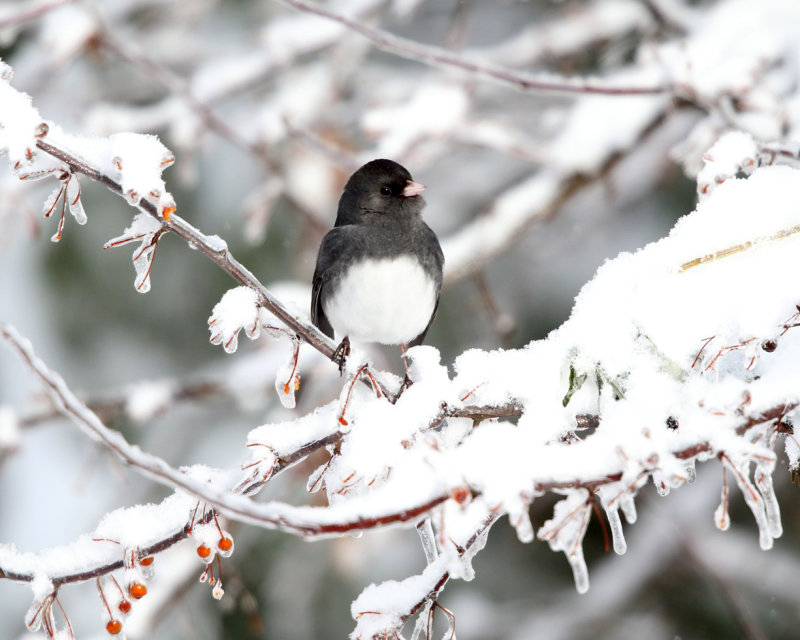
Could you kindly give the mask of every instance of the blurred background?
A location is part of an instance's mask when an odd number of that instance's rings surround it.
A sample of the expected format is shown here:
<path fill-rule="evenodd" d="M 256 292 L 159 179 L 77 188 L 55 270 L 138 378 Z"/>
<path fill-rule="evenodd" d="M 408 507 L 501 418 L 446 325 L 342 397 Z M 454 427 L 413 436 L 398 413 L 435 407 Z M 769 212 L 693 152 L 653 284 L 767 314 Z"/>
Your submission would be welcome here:
<path fill-rule="evenodd" d="M 449 269 L 437 320 L 428 338 L 448 364 L 465 349 L 515 348 L 544 336 L 568 317 L 574 296 L 604 260 L 662 237 L 696 202 L 694 175 L 708 146 L 724 131 L 739 127 L 761 140 L 796 140 L 799 9 L 790 2 L 684 2 L 673 0 L 342 0 L 325 7 L 405 38 L 520 71 L 599 77 L 624 88 L 678 82 L 682 91 L 645 96 L 524 92 L 451 68 L 430 66 L 381 49 L 337 23 L 264 0 L 105 0 L 0 2 L 0 57 L 14 68 L 13 86 L 30 94 L 41 114 L 74 134 L 104 136 L 120 130 L 157 134 L 177 160 L 163 175 L 183 217 L 206 233 L 223 236 L 233 253 L 282 299 L 306 310 L 318 243 L 333 222 L 340 190 L 351 171 L 371 158 L 391 156 L 427 186 L 425 217 L 444 245 Z M 266 336 L 253 343 L 243 338 L 235 355 L 209 344 L 206 320 L 233 280 L 174 236 L 161 240 L 146 296 L 134 290 L 130 246 L 103 251 L 103 244 L 129 225 L 134 209 L 104 188 L 81 179 L 88 224 L 81 229 L 69 218 L 60 244 L 49 242 L 58 220 L 41 218 L 42 205 L 56 181 L 22 183 L 5 168 L 0 169 L 0 316 L 32 340 L 38 352 L 115 430 L 172 463 L 234 468 L 246 461 L 245 434 L 258 424 L 297 417 L 337 395 L 341 383 L 334 366 L 304 347 L 297 410 L 283 409 L 274 395 L 274 376 L 289 347 Z M 700 465 L 697 483 L 662 499 L 648 486 L 638 501 L 640 521 L 626 530 L 629 551 L 623 558 L 604 552 L 602 527 L 593 521 L 585 545 L 592 585 L 587 595 L 576 595 L 568 563 L 539 541 L 523 546 L 503 520 L 475 561 L 476 581 L 450 584 L 439 602 L 455 614 L 459 639 L 590 638 L 796 638 L 800 620 L 800 515 L 787 472 L 775 471 L 786 531 L 771 552 L 761 552 L 753 519 L 737 494 L 730 532 L 715 531 L 712 521 L 722 479 L 718 465 Z M 345 638 L 353 628 L 349 604 L 368 583 L 405 577 L 425 567 L 416 532 L 392 529 L 354 538 L 311 543 L 283 534 L 230 524 L 237 551 L 223 566 L 226 596 L 218 603 L 197 579 L 203 570 L 190 543 L 158 555 L 150 596 L 137 604 L 127 627 L 131 639 Z M 106 510 L 163 499 L 168 492 L 124 468 L 55 414 L 17 355 L 0 349 L 0 406 L 20 427 L 0 429 L 0 541 L 30 552 L 65 543 L 93 530 Z M 66 588 L 59 594 L 79 638 L 106 637 L 99 601 L 92 584 Z M 30 603 L 30 587 L 0 579 L 0 638 L 29 638 L 22 618 Z M 322 456 L 285 473 L 265 488 L 261 497 L 305 504 L 320 499 L 305 492 L 306 478 Z M 533 504 L 534 526 L 549 518 L 554 500 L 547 496 Z M 381 367 L 400 371 L 399 353 L 391 349 L 375 353 Z M 135 410 L 156 389 L 171 391 L 164 405 Z"/>

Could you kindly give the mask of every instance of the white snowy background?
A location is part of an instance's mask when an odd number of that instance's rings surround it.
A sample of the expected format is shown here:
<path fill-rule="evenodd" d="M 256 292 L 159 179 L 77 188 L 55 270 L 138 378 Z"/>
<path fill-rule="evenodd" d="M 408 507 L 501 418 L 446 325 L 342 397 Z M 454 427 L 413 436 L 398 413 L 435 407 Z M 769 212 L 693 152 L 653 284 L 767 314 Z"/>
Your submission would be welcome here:
<path fill-rule="evenodd" d="M 800 396 L 800 5 L 794 0 L 683 2 L 677 0 L 517 1 L 351 0 L 325 3 L 146 0 L 0 2 L 0 151 L 0 265 L 0 374 L 0 638 L 108 638 L 107 623 L 120 618 L 127 638 L 234 638 L 451 637 L 451 613 L 458 638 L 793 638 L 800 623 L 800 519 L 790 466 L 796 468 L 800 447 L 792 429 Z M 394 405 L 352 378 L 366 357 L 383 390 L 396 389 L 400 350 L 378 349 L 352 357 L 345 378 L 316 349 L 296 341 L 264 306 L 279 304 L 307 337 L 309 282 L 320 237 L 332 223 L 341 186 L 356 166 L 375 157 L 392 157 L 427 186 L 425 216 L 442 241 L 447 263 L 440 312 L 425 345 L 412 352 L 412 385 Z M 75 577 L 50 600 L 54 580 L 122 562 L 97 583 Z M 133 583 L 148 588 L 126 618 L 116 610 Z M 140 561 L 194 518 L 192 535 Z M 75 419 L 61 418 L 46 390 L 49 383 Z M 212 503 L 220 508 L 219 524 L 198 522 Z M 236 540 L 232 550 L 213 551 L 221 538 Z M 450 614 L 423 599 L 433 591 Z M 208 565 L 216 584 L 197 584 Z M 322 438 L 309 456 L 295 453 Z"/>

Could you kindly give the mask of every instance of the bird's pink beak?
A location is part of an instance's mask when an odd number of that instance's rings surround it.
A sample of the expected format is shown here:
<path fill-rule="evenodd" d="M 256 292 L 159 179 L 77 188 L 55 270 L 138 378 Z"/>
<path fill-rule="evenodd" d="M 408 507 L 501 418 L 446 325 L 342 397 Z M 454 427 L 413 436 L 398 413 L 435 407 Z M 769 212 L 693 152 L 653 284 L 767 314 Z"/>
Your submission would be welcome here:
<path fill-rule="evenodd" d="M 405 197 L 409 197 L 414 196 L 419 194 L 426 189 L 425 185 L 408 180 L 404 188 L 401 193 Z"/>

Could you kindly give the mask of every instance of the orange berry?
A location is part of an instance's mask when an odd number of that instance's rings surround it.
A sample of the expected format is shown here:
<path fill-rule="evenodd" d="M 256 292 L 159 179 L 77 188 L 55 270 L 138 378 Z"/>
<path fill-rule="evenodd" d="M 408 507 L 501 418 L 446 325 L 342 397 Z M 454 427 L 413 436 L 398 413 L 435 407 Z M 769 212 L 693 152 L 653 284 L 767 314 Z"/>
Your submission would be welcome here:
<path fill-rule="evenodd" d="M 229 551 L 233 546 L 233 539 L 226 537 L 221 537 L 217 544 L 218 548 L 223 551 Z"/>
<path fill-rule="evenodd" d="M 150 556 L 139 559 L 139 564 L 142 566 L 148 566 L 152 565 L 154 561 L 154 557 L 153 556 Z"/>
<path fill-rule="evenodd" d="M 290 392 L 290 386 L 287 382 L 285 385 L 284 383 L 284 391 L 283 389 L 284 394 L 288 395 Z"/>
<path fill-rule="evenodd" d="M 143 597 L 147 594 L 147 589 L 145 585 L 137 582 L 135 582 L 130 585 L 129 590 L 131 597 L 137 600 Z"/>
<path fill-rule="evenodd" d="M 116 635 L 120 633 L 122 629 L 122 623 L 118 620 L 112 619 L 107 623 L 106 628 L 107 632 L 112 635 Z"/>
<path fill-rule="evenodd" d="M 211 549 L 207 546 L 205 544 L 201 544 L 201 545 L 197 547 L 196 551 L 198 555 L 202 558 L 208 558 L 211 553 Z"/>
<path fill-rule="evenodd" d="M 125 614 L 129 613 L 132 607 L 130 601 L 124 599 L 119 602 L 118 607 L 119 611 Z"/>

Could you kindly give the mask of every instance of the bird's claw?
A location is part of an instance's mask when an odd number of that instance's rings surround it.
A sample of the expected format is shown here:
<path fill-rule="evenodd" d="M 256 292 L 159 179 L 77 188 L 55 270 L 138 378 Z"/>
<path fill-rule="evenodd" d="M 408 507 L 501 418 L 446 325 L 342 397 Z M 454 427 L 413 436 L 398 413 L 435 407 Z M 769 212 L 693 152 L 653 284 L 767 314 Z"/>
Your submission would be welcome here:
<path fill-rule="evenodd" d="M 340 376 L 342 375 L 345 367 L 347 357 L 350 355 L 351 350 L 349 337 L 345 336 L 333 353 L 331 357 L 332 361 L 337 364 L 339 370 Z"/>

